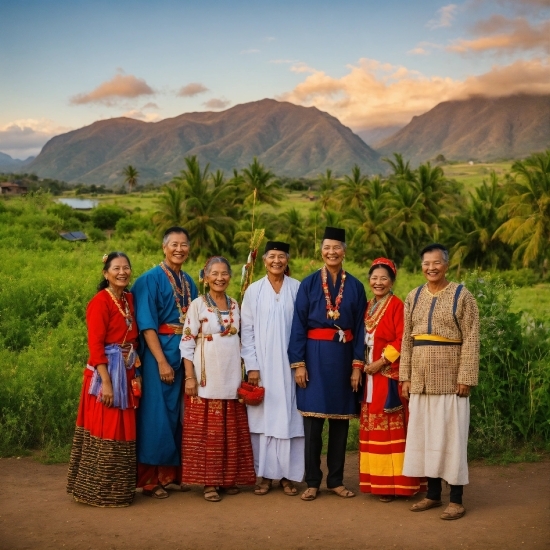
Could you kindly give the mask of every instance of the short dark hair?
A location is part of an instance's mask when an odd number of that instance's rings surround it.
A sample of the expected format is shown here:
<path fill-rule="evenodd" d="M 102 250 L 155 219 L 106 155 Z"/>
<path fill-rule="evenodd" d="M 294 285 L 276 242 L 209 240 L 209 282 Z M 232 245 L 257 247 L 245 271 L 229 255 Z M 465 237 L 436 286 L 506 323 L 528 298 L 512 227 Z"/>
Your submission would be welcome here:
<path fill-rule="evenodd" d="M 190 240 L 190 236 L 188 231 L 184 228 L 179 226 L 172 226 L 165 231 L 163 235 L 163 245 L 167 243 L 166 242 L 168 236 L 173 233 L 184 234 L 186 235 L 188 240 Z"/>
<path fill-rule="evenodd" d="M 438 250 L 442 252 L 444 260 L 447 264 L 449 261 L 449 252 L 447 248 L 443 245 L 439 243 L 433 243 L 426 246 L 420 251 L 420 257 L 422 260 L 425 253 L 432 252 Z"/>
<path fill-rule="evenodd" d="M 389 277 L 392 282 L 395 282 L 396 278 L 396 276 L 389 266 L 379 263 L 381 264 L 378 264 L 372 265 L 368 272 L 368 276 L 370 277 L 374 271 L 375 270 L 379 268 L 382 268 L 386 270 Z"/>
<path fill-rule="evenodd" d="M 124 252 L 118 251 L 113 251 L 108 254 L 104 262 L 103 272 L 106 272 L 110 267 L 113 260 L 117 258 L 126 258 L 131 269 L 131 263 L 129 258 Z M 97 287 L 98 292 L 109 287 L 109 282 L 103 277 L 99 283 Z"/>

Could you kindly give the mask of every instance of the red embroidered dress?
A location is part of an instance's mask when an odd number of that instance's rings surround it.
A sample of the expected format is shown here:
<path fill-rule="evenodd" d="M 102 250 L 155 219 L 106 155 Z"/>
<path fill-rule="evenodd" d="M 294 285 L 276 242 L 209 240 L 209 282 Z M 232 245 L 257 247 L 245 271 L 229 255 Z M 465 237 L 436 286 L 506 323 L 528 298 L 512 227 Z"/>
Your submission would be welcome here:
<path fill-rule="evenodd" d="M 126 370 L 128 401 L 128 408 L 107 407 L 93 395 L 88 394 L 95 367 L 108 362 L 104 347 L 110 344 L 132 344 L 135 348 L 138 331 L 134 316 L 133 298 L 131 294 L 125 293 L 132 319 L 131 328 L 127 326 L 126 320 L 107 291 L 103 289 L 95 295 L 88 305 L 86 313 L 89 355 L 88 366 L 84 371 L 84 376 L 69 467 L 67 490 L 77 501 L 100 507 L 111 507 L 128 506 L 134 498 L 136 475 L 136 455 L 135 446 L 136 434 L 135 407 L 137 403 L 132 393 L 131 381 L 135 376 L 135 367 Z M 124 311 L 123 301 L 121 305 Z"/>
<path fill-rule="evenodd" d="M 372 362 L 367 359 L 366 364 L 376 361 L 383 355 L 391 364 L 381 369 L 368 380 L 366 384 L 372 384 L 371 392 L 365 387 L 365 396 L 361 407 L 359 443 L 360 457 L 360 492 L 384 495 L 396 495 L 409 496 L 425 490 L 425 480 L 402 476 L 408 414 L 407 402 L 401 396 L 401 386 L 397 387 L 402 408 L 398 410 L 392 407 L 393 412 L 385 412 L 390 386 L 390 380 L 397 381 L 399 372 L 399 360 L 403 330 L 404 314 L 403 302 L 395 296 L 390 296 L 388 302 L 379 306 L 385 309 L 366 317 L 366 329 L 373 337 Z M 382 313 L 376 325 L 376 316 Z M 368 302 L 367 312 L 373 303 Z"/>

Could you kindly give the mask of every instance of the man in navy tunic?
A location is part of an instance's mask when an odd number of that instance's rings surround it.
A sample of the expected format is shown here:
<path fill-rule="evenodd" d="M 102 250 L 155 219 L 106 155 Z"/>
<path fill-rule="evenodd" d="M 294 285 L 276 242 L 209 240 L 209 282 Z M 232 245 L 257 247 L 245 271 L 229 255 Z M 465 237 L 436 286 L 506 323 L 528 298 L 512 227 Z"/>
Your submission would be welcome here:
<path fill-rule="evenodd" d="M 351 383 L 352 368 L 364 369 L 364 315 L 366 307 L 366 296 L 363 284 L 342 268 L 346 247 L 344 229 L 327 227 L 324 234 L 321 251 L 325 266 L 303 280 L 297 294 L 288 352 L 291 366 L 295 371 L 297 406 L 304 419 L 305 443 L 305 480 L 308 486 L 301 498 L 307 501 L 315 499 L 322 480 L 320 457 L 322 449 L 322 433 L 325 419 L 329 419 L 329 431 L 327 461 L 328 470 L 327 488 L 342 497 L 349 498 L 356 495 L 344 486 L 343 478 L 349 419 L 358 417 L 358 396 Z"/>

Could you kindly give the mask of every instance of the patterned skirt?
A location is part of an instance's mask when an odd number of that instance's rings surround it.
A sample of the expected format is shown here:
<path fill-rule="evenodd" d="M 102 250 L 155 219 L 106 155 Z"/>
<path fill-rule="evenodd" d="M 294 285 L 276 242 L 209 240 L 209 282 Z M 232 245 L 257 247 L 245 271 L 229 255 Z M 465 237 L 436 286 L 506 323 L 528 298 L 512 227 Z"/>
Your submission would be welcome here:
<path fill-rule="evenodd" d="M 182 483 L 207 485 L 214 486 L 255 485 L 256 479 L 251 442 L 247 417 L 246 406 L 235 400 L 197 398 L 185 395 L 185 399 L 182 448 Z"/>
<path fill-rule="evenodd" d="M 391 413 L 382 412 L 376 414 L 369 411 L 371 404 L 363 402 L 360 420 L 359 446 L 360 454 L 360 492 L 382 495 L 390 495 L 411 496 L 417 493 L 426 491 L 426 478 L 415 478 L 402 475 L 406 436 L 406 409 L 399 410 Z"/>
<path fill-rule="evenodd" d="M 136 431 L 135 408 L 122 409 L 111 407 L 107 407 L 97 400 L 96 396 L 88 394 L 91 378 L 91 371 L 85 370 L 83 383 L 68 471 L 67 493 L 72 494 L 76 501 L 98 507 L 126 507 L 133 501 L 136 483 Z M 135 376 L 134 369 L 127 370 L 128 392 L 131 397 L 130 380 Z"/>

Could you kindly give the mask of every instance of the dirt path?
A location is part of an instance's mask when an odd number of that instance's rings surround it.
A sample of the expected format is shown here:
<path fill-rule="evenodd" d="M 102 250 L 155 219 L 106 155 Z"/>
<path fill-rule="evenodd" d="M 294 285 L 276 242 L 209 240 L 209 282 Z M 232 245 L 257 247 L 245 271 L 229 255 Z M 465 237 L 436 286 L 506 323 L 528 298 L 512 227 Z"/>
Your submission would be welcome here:
<path fill-rule="evenodd" d="M 236 549 L 408 549 L 550 549 L 550 461 L 505 467 L 474 466 L 470 469 L 471 483 L 465 490 L 465 502 L 468 512 L 462 520 L 447 523 L 438 518 L 441 508 L 417 514 L 407 511 L 412 500 L 402 499 L 386 505 L 367 494 L 346 501 L 323 491 L 316 501 L 309 503 L 285 496 L 278 488 L 263 497 L 254 496 L 250 488 L 235 496 L 225 496 L 221 503 L 206 503 L 198 487 L 189 493 L 172 492 L 168 499 L 161 501 L 137 495 L 132 507 L 120 509 L 99 509 L 75 503 L 65 492 L 66 465 L 43 465 L 28 458 L 0 459 L 0 470 L 3 482 L 0 486 L 0 549 L 95 549 L 108 550 L 171 549 L 206 549 L 213 548 Z M 357 490 L 357 454 L 349 454 L 346 482 L 351 489 Z"/>

